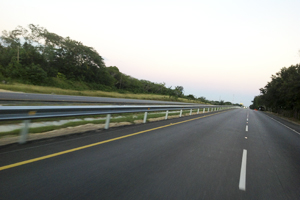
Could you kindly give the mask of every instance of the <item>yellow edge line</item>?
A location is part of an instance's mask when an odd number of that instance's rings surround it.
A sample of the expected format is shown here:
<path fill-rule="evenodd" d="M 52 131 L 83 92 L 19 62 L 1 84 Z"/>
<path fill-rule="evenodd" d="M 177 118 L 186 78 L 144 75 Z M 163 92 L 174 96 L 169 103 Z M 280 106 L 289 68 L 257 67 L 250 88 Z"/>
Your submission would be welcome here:
<path fill-rule="evenodd" d="M 0 171 L 11 168 L 23 165 L 34 162 L 50 158 L 65 154 L 76 151 L 99 145 L 102 144 L 118 140 L 136 135 L 143 133 L 148 132 L 159 129 L 175 125 L 191 121 L 206 117 L 214 115 L 219 114 L 226 111 L 221 111 L 223 112 L 220 112 L 204 116 L 191 119 L 175 123 L 173 123 L 166 125 L 150 129 L 134 133 L 119 137 L 91 144 L 75 148 L 63 151 L 56 153 L 50 154 L 45 156 L 39 157 L 32 159 L 4 166 L 0 167 Z"/>

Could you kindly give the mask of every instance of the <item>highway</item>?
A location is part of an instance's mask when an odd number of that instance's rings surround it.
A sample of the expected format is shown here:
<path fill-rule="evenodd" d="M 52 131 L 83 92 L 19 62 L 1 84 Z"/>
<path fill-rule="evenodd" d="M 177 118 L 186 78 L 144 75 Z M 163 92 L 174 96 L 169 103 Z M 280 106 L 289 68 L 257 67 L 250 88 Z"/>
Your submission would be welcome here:
<path fill-rule="evenodd" d="M 0 148 L 0 199 L 256 199 L 300 199 L 300 127 L 262 112 L 245 109 L 234 109 L 225 111 L 208 113 L 144 124 L 128 126 L 88 132 L 71 136 L 33 142 L 25 145 L 12 145 Z"/>

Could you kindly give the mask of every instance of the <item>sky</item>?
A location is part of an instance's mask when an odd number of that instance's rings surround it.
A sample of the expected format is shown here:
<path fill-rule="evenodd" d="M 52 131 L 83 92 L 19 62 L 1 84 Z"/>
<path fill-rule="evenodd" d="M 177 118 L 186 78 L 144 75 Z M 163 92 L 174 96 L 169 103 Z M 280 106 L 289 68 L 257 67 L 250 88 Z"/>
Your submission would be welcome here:
<path fill-rule="evenodd" d="M 217 0 L 206 1 L 198 0 L 87 0 L 83 1 L 73 0 L 54 0 L 50 1 L 32 0 L 2 0 L 0 10 L 0 32 L 13 30 L 19 25 L 27 28 L 29 24 L 39 25 L 44 28 L 63 37 L 69 37 L 95 49 L 104 59 L 106 66 L 117 66 L 121 72 L 136 78 L 158 83 L 165 83 L 167 87 L 183 86 L 185 95 L 192 94 L 197 97 L 205 97 L 210 100 L 221 100 L 239 103 L 249 106 L 254 97 L 259 94 L 259 88 L 263 87 L 270 81 L 270 77 L 282 68 L 300 63 L 300 21 L 300 0 Z"/>

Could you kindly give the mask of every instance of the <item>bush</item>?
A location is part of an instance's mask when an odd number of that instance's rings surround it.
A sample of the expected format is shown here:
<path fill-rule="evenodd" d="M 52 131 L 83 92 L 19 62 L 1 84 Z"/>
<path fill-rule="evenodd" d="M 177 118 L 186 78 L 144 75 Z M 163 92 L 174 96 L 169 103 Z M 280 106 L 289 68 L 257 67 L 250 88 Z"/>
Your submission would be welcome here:
<path fill-rule="evenodd" d="M 36 85 L 40 85 L 41 83 L 45 82 L 45 81 L 47 77 L 47 73 L 38 65 L 32 64 L 26 67 L 25 68 L 25 72 L 23 77 L 21 78 L 27 80 L 31 83 Z"/>
<path fill-rule="evenodd" d="M 13 78 L 16 79 L 22 79 L 24 72 L 23 66 L 19 63 L 15 61 L 12 58 L 12 60 L 9 64 L 7 68 L 6 68 L 4 73 L 6 74 L 3 74 L 7 77 Z"/>

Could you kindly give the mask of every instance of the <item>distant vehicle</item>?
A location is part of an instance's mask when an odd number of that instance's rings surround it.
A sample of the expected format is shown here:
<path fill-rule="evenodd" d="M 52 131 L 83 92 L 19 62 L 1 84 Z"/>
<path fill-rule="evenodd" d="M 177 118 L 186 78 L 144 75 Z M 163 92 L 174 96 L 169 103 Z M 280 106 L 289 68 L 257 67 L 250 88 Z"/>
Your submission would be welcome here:
<path fill-rule="evenodd" d="M 264 111 L 266 109 L 262 106 L 261 106 L 257 109 L 260 111 Z"/>

